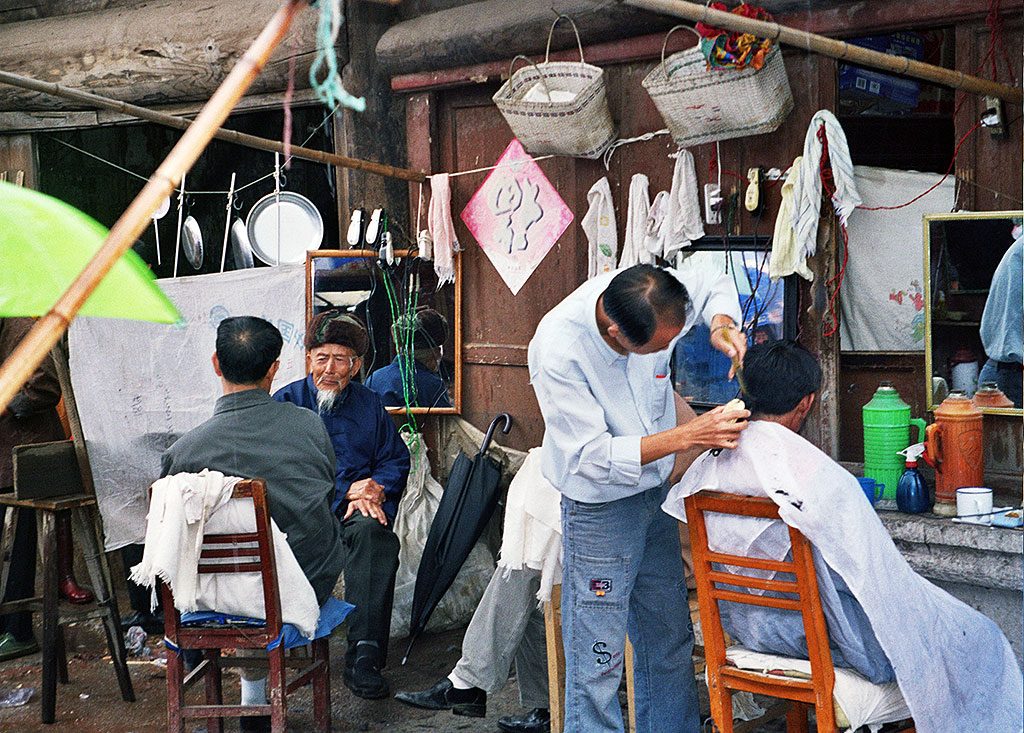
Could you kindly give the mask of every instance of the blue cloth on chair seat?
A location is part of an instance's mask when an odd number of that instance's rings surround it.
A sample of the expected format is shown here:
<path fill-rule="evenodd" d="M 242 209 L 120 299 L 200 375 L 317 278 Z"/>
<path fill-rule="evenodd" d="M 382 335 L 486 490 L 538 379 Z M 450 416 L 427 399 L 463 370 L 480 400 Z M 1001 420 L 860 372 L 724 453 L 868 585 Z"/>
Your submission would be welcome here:
<path fill-rule="evenodd" d="M 215 626 L 257 627 L 265 625 L 265 620 L 255 618 L 225 614 L 213 611 L 200 611 L 182 614 L 181 623 L 182 627 Z M 313 639 L 317 639 L 330 635 L 356 607 L 354 605 L 331 596 L 321 607 L 319 618 Z M 308 644 L 311 640 L 303 636 L 295 625 L 285 623 L 282 627 L 281 635 L 266 646 L 268 651 L 276 648 L 283 643 L 285 650 Z M 168 649 L 179 652 L 179 648 L 165 637 L 164 642 Z"/>

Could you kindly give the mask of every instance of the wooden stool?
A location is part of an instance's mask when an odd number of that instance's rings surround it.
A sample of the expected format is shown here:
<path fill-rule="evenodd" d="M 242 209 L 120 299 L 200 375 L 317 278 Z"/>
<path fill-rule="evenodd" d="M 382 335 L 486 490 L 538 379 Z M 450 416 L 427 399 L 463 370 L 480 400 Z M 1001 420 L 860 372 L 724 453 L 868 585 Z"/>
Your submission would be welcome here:
<path fill-rule="evenodd" d="M 134 703 L 135 697 L 128 670 L 119 614 L 106 555 L 101 550 L 95 519 L 96 501 L 94 496 L 83 494 L 51 498 L 19 499 L 12 494 L 0 494 L 0 505 L 9 507 L 3 529 L 0 577 L 0 600 L 6 592 L 13 544 L 21 509 L 35 510 L 38 524 L 38 551 L 43 570 L 42 585 L 44 595 L 0 604 L 0 614 L 29 610 L 43 612 L 41 722 L 55 723 L 56 693 L 57 678 L 64 684 L 68 681 L 66 656 L 61 625 L 93 618 L 102 618 L 109 650 L 123 700 Z M 78 531 L 79 539 L 84 542 L 84 556 L 96 598 L 95 608 L 59 608 L 56 526 L 58 515 L 69 511 Z"/>

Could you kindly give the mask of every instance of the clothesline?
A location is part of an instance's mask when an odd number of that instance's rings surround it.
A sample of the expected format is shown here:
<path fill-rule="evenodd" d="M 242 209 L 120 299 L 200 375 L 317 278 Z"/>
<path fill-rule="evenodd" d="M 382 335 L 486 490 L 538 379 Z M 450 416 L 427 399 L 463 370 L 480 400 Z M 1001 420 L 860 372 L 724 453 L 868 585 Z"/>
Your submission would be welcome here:
<path fill-rule="evenodd" d="M 518 168 L 525 164 L 525 160 L 521 161 L 517 161 L 512 164 L 496 165 L 455 172 L 447 174 L 449 178 L 490 171 L 494 170 L 500 167 Z M 558 156 L 552 154 L 529 158 L 534 162 L 536 162 L 553 158 Z M 429 179 L 438 173 L 431 175 L 427 175 L 426 178 Z"/>
<path fill-rule="evenodd" d="M 85 155 L 122 172 L 143 181 L 148 181 L 149 177 L 137 173 L 118 164 L 51 135 L 50 139 L 81 154 Z M 334 109 L 314 128 L 299 147 L 304 147 L 335 114 L 338 109 Z M 274 178 L 274 171 L 233 189 L 235 194 L 270 178 Z M 228 190 L 215 190 L 207 191 L 198 190 L 194 191 L 186 191 L 187 194 L 196 195 L 219 195 L 226 196 L 230 194 Z M 286 166 L 293 160 L 295 156 L 289 155 L 281 166 Z"/>

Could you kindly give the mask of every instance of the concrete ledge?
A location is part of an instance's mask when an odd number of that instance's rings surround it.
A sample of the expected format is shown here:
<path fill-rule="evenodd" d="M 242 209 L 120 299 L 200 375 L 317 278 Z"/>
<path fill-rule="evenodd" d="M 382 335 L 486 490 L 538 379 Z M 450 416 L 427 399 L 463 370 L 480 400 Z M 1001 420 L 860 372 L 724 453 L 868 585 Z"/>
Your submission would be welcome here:
<path fill-rule="evenodd" d="M 880 508 L 879 516 L 898 548 L 914 569 L 926 578 L 999 590 L 1020 591 L 1024 588 L 1024 534 L 1022 530 L 953 523 L 950 519 L 931 515 L 909 515 Z"/>

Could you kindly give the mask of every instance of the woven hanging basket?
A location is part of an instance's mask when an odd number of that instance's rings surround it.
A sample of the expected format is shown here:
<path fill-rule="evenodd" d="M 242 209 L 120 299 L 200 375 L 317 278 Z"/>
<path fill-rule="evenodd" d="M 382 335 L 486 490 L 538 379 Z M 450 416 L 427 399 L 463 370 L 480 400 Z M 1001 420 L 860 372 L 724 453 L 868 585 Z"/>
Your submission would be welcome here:
<path fill-rule="evenodd" d="M 532 154 L 552 154 L 597 159 L 615 137 L 615 128 L 608 106 L 602 69 L 584 62 L 582 46 L 576 25 L 568 16 L 558 16 L 550 28 L 544 63 L 534 64 L 525 56 L 515 56 L 510 67 L 510 78 L 495 94 L 492 99 L 525 149 Z M 571 23 L 575 32 L 580 52 L 580 62 L 549 62 L 552 35 L 558 22 L 564 19 Z M 520 57 L 530 64 L 512 73 L 512 67 Z"/>
<path fill-rule="evenodd" d="M 697 33 L 687 26 L 675 26 L 666 36 L 662 51 L 662 60 L 645 78 L 642 83 L 664 120 L 675 142 L 684 147 L 728 139 L 772 132 L 777 129 L 792 110 L 794 103 L 780 49 L 777 45 L 770 50 L 761 69 L 708 69 L 699 45 L 672 55 L 666 59 L 665 52 L 670 35 L 681 27 Z"/>

